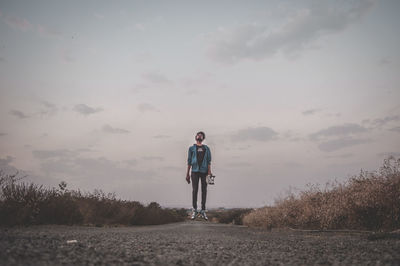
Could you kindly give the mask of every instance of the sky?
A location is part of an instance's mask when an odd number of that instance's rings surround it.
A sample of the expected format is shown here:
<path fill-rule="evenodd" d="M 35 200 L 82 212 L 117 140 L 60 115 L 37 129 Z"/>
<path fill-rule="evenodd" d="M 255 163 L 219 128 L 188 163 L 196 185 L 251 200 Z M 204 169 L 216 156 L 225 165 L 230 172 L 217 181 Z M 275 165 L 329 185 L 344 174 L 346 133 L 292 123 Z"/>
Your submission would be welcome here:
<path fill-rule="evenodd" d="M 398 17 L 400 0 L 298 1 L 246 1 L 232 0 L 210 1 L 39 1 L 0 0 L 0 168 L 6 173 L 18 171 L 28 181 L 52 187 L 65 180 L 67 188 L 88 191 L 96 189 L 115 193 L 119 198 L 147 203 L 155 201 L 166 207 L 191 207 L 191 186 L 185 182 L 188 151 L 198 131 L 204 131 L 212 154 L 211 169 L 216 178 L 214 186 L 208 186 L 207 207 L 258 207 L 269 205 L 290 191 L 299 191 L 309 184 L 324 184 L 335 181 L 343 182 L 363 170 L 370 171 L 377 170 L 388 155 L 400 156 L 400 21 Z"/>

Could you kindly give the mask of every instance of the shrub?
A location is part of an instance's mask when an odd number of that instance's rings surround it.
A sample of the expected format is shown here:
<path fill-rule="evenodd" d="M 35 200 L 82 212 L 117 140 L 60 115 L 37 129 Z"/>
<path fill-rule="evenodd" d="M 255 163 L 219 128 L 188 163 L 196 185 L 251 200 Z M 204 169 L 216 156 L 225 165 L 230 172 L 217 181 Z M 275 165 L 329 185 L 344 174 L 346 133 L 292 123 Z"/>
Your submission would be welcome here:
<path fill-rule="evenodd" d="M 5 225 L 9 226 L 16 225 L 47 224 L 81 224 L 101 226 L 104 225 L 141 225 L 160 224 L 181 221 L 186 217 L 186 212 L 178 211 L 171 209 L 163 209 L 158 203 L 154 202 L 145 207 L 139 202 L 135 201 L 125 201 L 116 198 L 114 193 L 107 194 L 100 190 L 96 190 L 92 193 L 81 193 L 80 191 L 68 190 L 66 182 L 61 182 L 58 189 L 52 188 L 44 188 L 43 186 L 32 183 L 26 183 L 20 182 L 16 175 L 6 175 L 0 171 L 0 225 Z"/>
<path fill-rule="evenodd" d="M 141 206 L 137 208 L 131 220 L 131 225 L 150 225 L 163 224 L 173 222 L 182 221 L 187 216 L 185 211 L 185 215 L 181 215 L 182 213 L 166 209 L 162 209 L 160 205 L 155 202 L 151 202 L 147 207 Z"/>
<path fill-rule="evenodd" d="M 341 184 L 336 182 L 326 185 L 324 189 L 312 185 L 297 195 L 291 193 L 282 199 L 276 201 L 274 206 L 269 206 L 254 210 L 243 218 L 244 224 L 251 226 L 259 226 L 268 228 L 281 227 L 287 227 L 311 229 L 355 229 L 378 230 L 388 230 L 400 228 L 400 160 L 391 156 L 383 160 L 383 166 L 378 171 L 368 172 L 362 170 L 358 176 L 351 177 L 348 181 Z"/>
<path fill-rule="evenodd" d="M 42 186 L 31 183 L 16 183 L 15 180 L 2 184 L 1 191 L 0 218 L 2 217 L 0 224 L 7 225 L 20 224 L 22 225 L 47 223 L 58 224 L 71 224 L 78 223 L 82 220 L 82 216 L 79 211 L 75 199 L 67 194 L 60 194 L 59 190 L 51 189 L 47 189 Z"/>

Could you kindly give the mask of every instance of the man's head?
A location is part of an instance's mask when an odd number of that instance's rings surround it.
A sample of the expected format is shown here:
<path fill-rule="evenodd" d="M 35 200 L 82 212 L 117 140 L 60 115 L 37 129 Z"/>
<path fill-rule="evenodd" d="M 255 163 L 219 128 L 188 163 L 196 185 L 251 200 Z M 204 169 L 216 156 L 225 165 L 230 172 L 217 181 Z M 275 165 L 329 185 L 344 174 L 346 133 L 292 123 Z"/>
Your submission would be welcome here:
<path fill-rule="evenodd" d="M 196 141 L 202 142 L 205 138 L 205 133 L 201 131 L 197 133 L 195 137 Z"/>

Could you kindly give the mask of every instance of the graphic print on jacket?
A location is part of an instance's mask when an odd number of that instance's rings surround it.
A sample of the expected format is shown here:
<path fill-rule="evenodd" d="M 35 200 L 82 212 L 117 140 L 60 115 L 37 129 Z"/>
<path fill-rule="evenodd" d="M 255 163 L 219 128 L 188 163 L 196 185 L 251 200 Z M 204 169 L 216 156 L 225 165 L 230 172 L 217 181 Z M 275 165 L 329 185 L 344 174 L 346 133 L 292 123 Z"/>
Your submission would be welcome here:
<path fill-rule="evenodd" d="M 199 169 L 203 161 L 205 153 L 205 147 L 203 146 L 198 146 L 196 145 L 197 154 L 197 158 Z"/>

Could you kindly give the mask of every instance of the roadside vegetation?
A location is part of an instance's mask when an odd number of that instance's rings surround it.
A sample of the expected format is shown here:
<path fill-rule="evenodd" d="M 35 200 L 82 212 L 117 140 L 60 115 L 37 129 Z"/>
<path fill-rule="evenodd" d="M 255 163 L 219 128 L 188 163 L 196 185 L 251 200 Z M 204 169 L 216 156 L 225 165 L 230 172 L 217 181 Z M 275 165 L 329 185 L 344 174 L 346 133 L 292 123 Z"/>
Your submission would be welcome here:
<path fill-rule="evenodd" d="M 61 182 L 58 188 L 46 188 L 41 185 L 30 183 L 21 182 L 20 178 L 17 178 L 17 174 L 9 175 L 0 172 L 0 225 L 6 226 L 23 225 L 50 224 L 85 225 L 103 226 L 106 225 L 150 225 L 161 224 L 182 221 L 186 218 L 187 214 L 185 209 L 170 209 L 162 208 L 158 203 L 153 202 L 145 206 L 137 201 L 128 201 L 117 199 L 114 193 L 107 194 L 100 190 L 96 190 L 84 193 L 78 190 L 68 190 L 66 182 Z"/>
<path fill-rule="evenodd" d="M 391 156 L 383 160 L 383 164 L 378 170 L 371 172 L 363 171 L 341 183 L 337 182 L 329 183 L 323 187 L 316 185 L 309 185 L 307 189 L 298 193 L 289 193 L 285 196 L 275 201 L 275 205 L 254 209 L 239 208 L 229 209 L 220 208 L 208 211 L 209 221 L 267 228 L 283 228 L 329 230 L 343 229 L 384 231 L 400 229 L 400 159 Z M 183 221 L 188 218 L 188 210 L 181 208 L 163 208 L 156 202 L 152 202 L 146 206 L 137 201 L 127 201 L 116 198 L 114 193 L 106 193 L 101 190 L 95 190 L 91 192 L 82 192 L 78 190 L 68 190 L 66 182 L 61 182 L 57 188 L 47 188 L 41 185 L 23 182 L 23 178 L 18 178 L 18 173 L 10 175 L 0 171 L 0 225 L 5 226 L 24 225 L 55 224 L 103 226 L 136 225 L 152 225 Z"/>
<path fill-rule="evenodd" d="M 252 227 L 277 228 L 314 229 L 322 230 L 327 229 L 347 229 L 384 231 L 398 229 L 400 228 L 400 159 L 390 156 L 383 161 L 383 165 L 377 171 L 369 172 L 361 170 L 360 174 L 352 177 L 344 183 L 337 182 L 329 183 L 323 188 L 316 185 L 311 185 L 305 190 L 297 194 L 291 193 L 276 201 L 273 206 L 267 206 L 254 210 L 246 215 L 243 219 L 244 224 Z"/>

